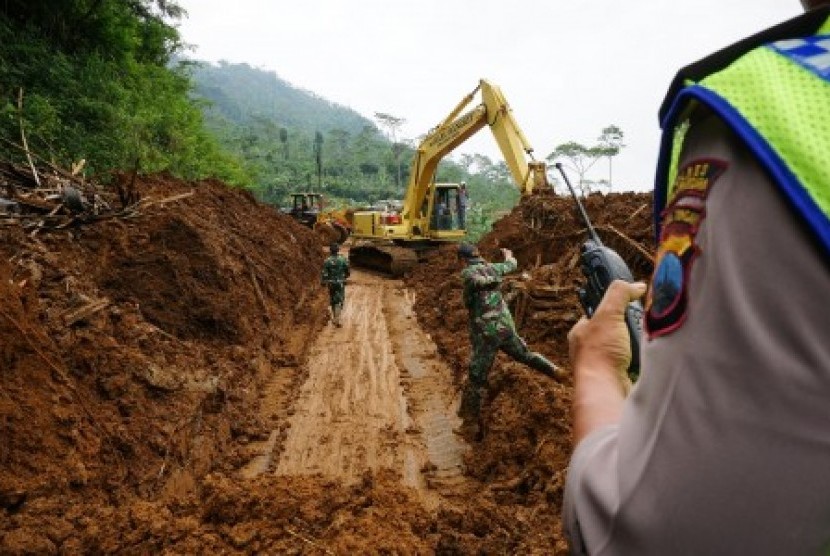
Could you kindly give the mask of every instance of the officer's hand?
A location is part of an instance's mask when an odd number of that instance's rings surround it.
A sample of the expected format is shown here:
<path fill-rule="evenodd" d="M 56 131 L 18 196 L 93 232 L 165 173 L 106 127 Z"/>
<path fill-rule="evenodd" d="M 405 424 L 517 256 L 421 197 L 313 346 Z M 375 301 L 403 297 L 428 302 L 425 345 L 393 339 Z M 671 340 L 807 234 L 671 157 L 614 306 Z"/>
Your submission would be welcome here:
<path fill-rule="evenodd" d="M 575 374 L 585 371 L 615 373 L 618 377 L 624 393 L 631 387 L 626 373 L 631 358 L 629 337 L 625 322 L 625 310 L 629 302 L 639 298 L 646 292 L 645 283 L 630 283 L 616 279 L 609 287 L 591 319 L 583 317 L 571 330 L 568 335 L 569 345 L 569 354 Z"/>
<path fill-rule="evenodd" d="M 506 248 L 502 248 L 501 251 L 503 255 L 505 261 L 513 259 L 513 254 L 511 250 Z"/>

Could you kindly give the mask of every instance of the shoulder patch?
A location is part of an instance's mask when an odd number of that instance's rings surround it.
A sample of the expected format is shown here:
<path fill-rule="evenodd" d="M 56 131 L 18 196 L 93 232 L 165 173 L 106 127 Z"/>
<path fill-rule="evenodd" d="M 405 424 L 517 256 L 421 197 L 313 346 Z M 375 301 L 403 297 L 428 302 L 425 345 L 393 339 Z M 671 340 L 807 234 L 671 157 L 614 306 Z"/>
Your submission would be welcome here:
<path fill-rule="evenodd" d="M 678 172 L 671 197 L 661 215 L 661 229 L 655 267 L 646 301 L 645 314 L 645 329 L 650 339 L 669 334 L 681 326 L 687 315 L 690 270 L 695 260 L 701 252 L 694 239 L 705 216 L 705 203 L 712 186 L 728 167 L 728 162 L 715 159 L 697 159 L 687 164 Z"/>

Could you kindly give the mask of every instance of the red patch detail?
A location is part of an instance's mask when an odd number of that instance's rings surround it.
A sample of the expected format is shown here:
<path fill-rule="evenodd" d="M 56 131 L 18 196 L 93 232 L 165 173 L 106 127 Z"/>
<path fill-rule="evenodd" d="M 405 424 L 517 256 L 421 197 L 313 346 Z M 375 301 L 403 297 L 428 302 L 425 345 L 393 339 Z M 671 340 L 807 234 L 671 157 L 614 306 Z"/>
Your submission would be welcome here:
<path fill-rule="evenodd" d="M 720 159 L 695 159 L 687 164 L 678 172 L 670 200 L 661 215 L 661 232 L 655 267 L 646 301 L 644 326 L 650 340 L 668 334 L 680 328 L 688 314 L 688 299 L 691 271 L 694 262 L 702 252 L 695 240 L 700 226 L 706 215 L 705 207 L 707 198 L 712 186 L 728 167 L 728 163 Z"/>

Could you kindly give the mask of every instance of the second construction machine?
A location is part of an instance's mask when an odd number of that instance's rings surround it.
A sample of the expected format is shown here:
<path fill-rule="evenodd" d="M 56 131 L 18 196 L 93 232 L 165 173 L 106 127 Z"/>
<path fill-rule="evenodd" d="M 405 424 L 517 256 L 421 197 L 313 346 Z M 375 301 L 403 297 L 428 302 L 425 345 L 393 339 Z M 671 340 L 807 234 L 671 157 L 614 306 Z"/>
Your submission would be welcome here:
<path fill-rule="evenodd" d="M 291 193 L 292 205 L 283 211 L 302 224 L 315 230 L 326 244 L 336 241 L 342 243 L 348 238 L 351 230 L 349 211 L 342 209 L 324 209 L 324 196 L 320 193 L 306 192 Z"/>
<path fill-rule="evenodd" d="M 401 211 L 357 210 L 351 217 L 353 245 L 350 249 L 350 260 L 354 265 L 371 268 L 396 276 L 402 276 L 417 263 L 421 253 L 442 243 L 462 241 L 466 233 L 461 221 L 455 217 L 459 203 L 460 183 L 434 183 L 436 171 L 441 159 L 485 126 L 489 126 L 522 196 L 548 187 L 546 162 L 533 160 L 533 150 L 517 123 L 508 104 L 499 87 L 483 79 L 478 86 L 461 100 L 449 115 L 427 134 L 415 153 Z M 481 104 L 463 113 L 480 91 Z"/>

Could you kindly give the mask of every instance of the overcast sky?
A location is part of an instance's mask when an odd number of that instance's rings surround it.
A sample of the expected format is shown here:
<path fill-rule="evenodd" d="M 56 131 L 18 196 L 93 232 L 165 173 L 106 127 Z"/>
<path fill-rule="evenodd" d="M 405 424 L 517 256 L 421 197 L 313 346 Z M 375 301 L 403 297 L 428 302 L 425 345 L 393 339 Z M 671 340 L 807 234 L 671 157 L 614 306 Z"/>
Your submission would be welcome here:
<path fill-rule="evenodd" d="M 624 131 L 626 146 L 612 164 L 615 189 L 649 190 L 652 186 L 659 134 L 656 112 L 677 69 L 745 36 L 796 15 L 802 11 L 798 0 L 437 0 L 404 1 L 400 0 L 177 0 L 189 13 L 179 27 L 184 41 L 194 46 L 189 55 L 199 60 L 243 63 L 274 72 L 291 84 L 348 107 L 370 119 L 380 111 L 406 120 L 398 138 L 415 140 L 437 124 L 483 77 L 500 86 L 539 160 L 545 157 L 558 145 L 572 140 L 592 146 L 604 127 L 614 123 Z M 502 160 L 492 135 L 484 128 L 452 154 L 478 152 Z M 600 162 L 590 176 L 595 179 L 608 178 L 608 163 Z"/>

